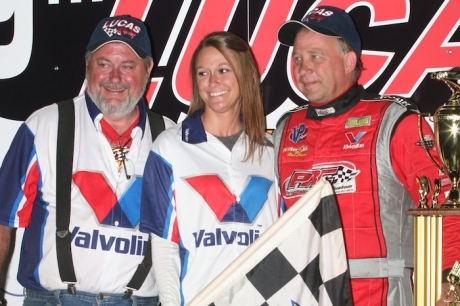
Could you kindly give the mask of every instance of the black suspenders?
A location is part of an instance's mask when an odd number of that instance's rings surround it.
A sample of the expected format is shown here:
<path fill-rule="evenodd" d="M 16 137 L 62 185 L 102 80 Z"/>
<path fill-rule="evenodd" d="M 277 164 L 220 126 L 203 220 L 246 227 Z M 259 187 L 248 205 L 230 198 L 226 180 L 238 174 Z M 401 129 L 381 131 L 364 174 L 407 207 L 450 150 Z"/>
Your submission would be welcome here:
<path fill-rule="evenodd" d="M 60 276 L 62 281 L 68 284 L 68 292 L 74 294 L 75 288 L 76 278 L 74 270 L 71 249 L 71 235 L 69 231 L 70 213 L 70 201 L 72 174 L 74 139 L 74 131 L 75 121 L 73 100 L 68 100 L 58 104 L 59 115 L 58 126 L 57 148 L 56 161 L 56 246 L 57 258 Z"/>
<path fill-rule="evenodd" d="M 71 248 L 71 235 L 69 230 L 71 197 L 71 187 L 74 144 L 75 116 L 74 103 L 72 99 L 57 103 L 59 112 L 56 163 L 56 248 L 59 271 L 61 280 L 68 285 L 68 292 L 72 294 L 76 293 L 75 285 L 77 282 L 74 269 Z M 149 272 L 152 265 L 151 248 L 151 244 L 149 240 L 146 247 L 144 258 L 142 262 L 138 267 L 129 283 L 128 282 L 124 298 L 130 298 L 134 290 L 138 290 L 142 285 Z M 165 128 L 163 117 L 155 112 L 148 110 L 148 118 L 153 141 Z"/>

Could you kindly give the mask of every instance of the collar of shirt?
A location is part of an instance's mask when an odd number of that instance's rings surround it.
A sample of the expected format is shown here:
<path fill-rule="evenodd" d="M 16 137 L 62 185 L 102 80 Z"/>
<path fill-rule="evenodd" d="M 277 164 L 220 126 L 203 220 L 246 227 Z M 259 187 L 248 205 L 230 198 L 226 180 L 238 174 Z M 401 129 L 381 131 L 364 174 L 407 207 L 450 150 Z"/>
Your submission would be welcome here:
<path fill-rule="evenodd" d="M 189 143 L 194 144 L 202 143 L 207 141 L 207 137 L 201 120 L 201 116 L 205 110 L 201 109 L 195 112 L 186 118 L 182 123 L 182 141 Z"/>
<path fill-rule="evenodd" d="M 307 113 L 306 117 L 312 119 L 316 120 L 320 120 L 327 117 L 331 117 L 340 115 L 346 112 L 356 105 L 360 100 L 364 91 L 364 88 L 356 83 L 348 89 L 345 93 L 328 103 L 324 105 L 316 106 L 309 104 Z"/>

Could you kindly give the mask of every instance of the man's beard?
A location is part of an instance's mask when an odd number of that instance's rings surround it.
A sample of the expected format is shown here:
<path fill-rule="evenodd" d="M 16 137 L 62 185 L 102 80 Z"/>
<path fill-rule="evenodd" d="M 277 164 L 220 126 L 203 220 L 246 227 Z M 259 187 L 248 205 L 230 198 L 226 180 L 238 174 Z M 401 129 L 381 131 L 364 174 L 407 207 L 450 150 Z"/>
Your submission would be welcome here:
<path fill-rule="evenodd" d="M 118 120 L 127 116 L 132 113 L 136 106 L 138 102 L 142 97 L 147 85 L 148 77 L 144 81 L 143 87 L 139 95 L 133 97 L 129 91 L 130 89 L 129 85 L 124 85 L 116 84 L 101 82 L 99 85 L 106 88 L 116 90 L 128 90 L 128 94 L 126 98 L 123 102 L 116 105 L 111 105 L 106 102 L 103 98 L 100 90 L 94 95 L 89 89 L 87 92 L 90 97 L 104 116 L 105 116 L 111 120 Z"/>

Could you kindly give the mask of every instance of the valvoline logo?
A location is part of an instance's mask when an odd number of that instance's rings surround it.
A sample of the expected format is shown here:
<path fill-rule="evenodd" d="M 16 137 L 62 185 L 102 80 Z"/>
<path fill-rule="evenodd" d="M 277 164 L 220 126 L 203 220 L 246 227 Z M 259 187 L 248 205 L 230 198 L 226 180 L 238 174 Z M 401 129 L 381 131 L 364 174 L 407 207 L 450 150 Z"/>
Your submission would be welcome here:
<path fill-rule="evenodd" d="M 201 196 L 215 214 L 217 218 L 220 222 L 237 222 L 251 224 L 255 219 L 261 210 L 268 197 L 268 193 L 273 183 L 271 180 L 260 176 L 249 176 L 246 185 L 238 198 L 233 194 L 219 176 L 213 174 L 211 175 L 202 175 L 185 178 L 186 180 Z"/>
<path fill-rule="evenodd" d="M 111 187 L 102 173 L 91 172 L 87 171 L 78 171 L 73 176 L 73 181 L 78 187 L 81 193 L 93 210 L 97 219 L 100 224 L 125 228 L 134 228 L 140 223 L 140 199 L 142 179 L 138 177 L 134 177 L 131 184 L 119 199 Z"/>

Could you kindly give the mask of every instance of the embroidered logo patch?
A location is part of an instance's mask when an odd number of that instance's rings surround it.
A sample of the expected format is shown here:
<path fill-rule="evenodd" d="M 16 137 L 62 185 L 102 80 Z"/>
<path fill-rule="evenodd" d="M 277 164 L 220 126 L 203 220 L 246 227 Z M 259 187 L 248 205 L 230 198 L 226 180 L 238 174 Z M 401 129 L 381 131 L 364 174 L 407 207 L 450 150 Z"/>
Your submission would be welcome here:
<path fill-rule="evenodd" d="M 359 127 L 362 126 L 369 126 L 371 123 L 371 116 L 364 116 L 366 117 L 358 118 L 355 117 L 347 119 L 346 123 L 345 124 L 345 128 Z"/>
<path fill-rule="evenodd" d="M 360 170 L 356 169 L 355 165 L 346 161 L 342 161 L 335 163 L 323 163 L 314 165 L 312 169 L 308 170 L 296 170 L 283 182 L 283 195 L 288 198 L 300 197 L 307 191 L 322 177 L 326 178 L 332 185 L 336 194 L 354 192 L 356 189 L 356 185 L 355 178 L 360 174 Z"/>
<path fill-rule="evenodd" d="M 322 109 L 315 109 L 316 112 L 319 117 L 328 116 L 326 115 L 334 114 L 336 111 L 334 107 L 328 107 L 330 108 Z"/>
<path fill-rule="evenodd" d="M 426 149 L 429 150 L 433 149 L 435 142 L 432 135 L 423 135 L 423 145 L 421 140 L 417 142 L 416 143 L 417 146 L 421 146 L 421 147 L 425 146 Z"/>
<path fill-rule="evenodd" d="M 308 147 L 303 145 L 297 148 L 293 147 L 287 147 L 283 149 L 283 153 L 286 153 L 287 151 L 287 156 L 292 157 L 302 157 L 308 155 L 305 153 L 308 149 Z"/>
<path fill-rule="evenodd" d="M 307 134 L 307 130 L 308 130 L 305 124 L 301 123 L 299 126 L 293 127 L 289 136 L 289 139 L 294 143 L 298 143 L 302 141 L 306 138 Z"/>
<path fill-rule="evenodd" d="M 367 132 L 358 132 L 356 135 L 356 137 L 353 133 L 349 132 L 344 135 L 348 138 L 349 144 L 345 144 L 343 148 L 344 149 L 355 149 L 364 148 L 364 144 L 358 142 L 366 133 Z"/>

